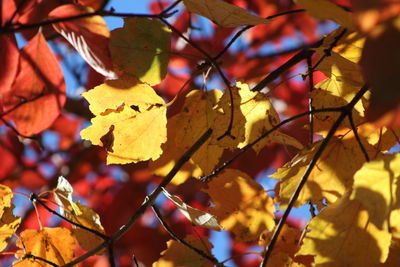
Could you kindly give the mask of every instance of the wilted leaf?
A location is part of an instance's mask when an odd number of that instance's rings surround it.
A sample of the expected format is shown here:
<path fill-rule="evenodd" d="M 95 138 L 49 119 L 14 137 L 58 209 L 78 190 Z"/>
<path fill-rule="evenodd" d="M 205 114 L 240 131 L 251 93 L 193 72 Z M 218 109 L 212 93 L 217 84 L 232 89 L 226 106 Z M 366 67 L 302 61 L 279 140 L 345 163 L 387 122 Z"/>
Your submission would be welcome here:
<path fill-rule="evenodd" d="M 190 12 L 195 13 L 208 18 L 220 26 L 225 27 L 234 27 L 248 25 L 266 24 L 271 21 L 254 15 L 237 6 L 222 1 L 214 0 L 183 0 L 185 5 Z"/>
<path fill-rule="evenodd" d="M 139 83 L 135 79 L 124 76 L 120 79 L 107 82 L 83 94 L 90 104 L 89 108 L 96 117 L 91 120 L 92 125 L 81 131 L 81 138 L 92 141 L 92 144 L 102 146 L 108 151 L 107 164 L 117 163 L 118 164 L 124 164 L 158 158 L 162 152 L 160 145 L 166 141 L 166 107 L 163 99 L 157 95 L 151 87 L 145 84 Z"/>
<path fill-rule="evenodd" d="M 374 224 L 370 223 L 370 216 L 361 203 L 355 200 L 349 200 L 348 193 L 339 200 L 322 211 L 322 212 L 312 219 L 308 227 L 310 231 L 307 233 L 298 255 L 315 255 L 315 266 L 378 266 L 379 263 L 385 261 L 388 255 L 391 240 L 391 236 L 387 229 L 381 230 L 377 228 Z"/>
<path fill-rule="evenodd" d="M 61 214 L 65 214 L 65 211 L 69 211 L 74 209 L 76 208 L 75 204 L 72 199 L 73 188 L 72 187 L 68 180 L 62 176 L 59 176 L 57 185 L 53 192 L 55 200 L 60 209 L 61 213 Z"/>
<path fill-rule="evenodd" d="M 13 109 L 18 105 L 20 106 L 8 114 L 6 117 L 14 121 L 19 132 L 25 135 L 31 135 L 36 134 L 48 128 L 58 116 L 65 102 L 65 83 L 61 69 L 55 56 L 49 47 L 43 35 L 39 33 L 27 43 L 20 53 L 20 70 L 13 85 L 13 89 L 3 96 L 3 103 L 5 111 Z"/>
<path fill-rule="evenodd" d="M 12 210 L 14 209 L 14 205 L 10 205 L 12 206 L 4 208 L 2 210 L 2 214 L 0 218 L 0 252 L 4 250 L 7 246 L 8 244 L 7 239 L 14 235 L 19 226 L 21 222 L 21 218 L 19 217 L 15 217 L 13 214 Z"/>
<path fill-rule="evenodd" d="M 72 261 L 74 254 L 73 250 L 75 246 L 75 242 L 69 230 L 65 228 L 48 228 L 46 227 L 39 231 L 30 229 L 21 232 L 19 240 L 18 238 L 16 245 L 23 250 L 16 253 L 16 256 L 20 257 L 24 255 L 30 254 L 34 256 L 40 257 L 60 266 Z M 43 262 L 39 260 L 35 260 L 31 258 L 26 259 L 21 259 L 14 262 L 13 265 L 16 266 L 32 267 L 43 266 Z"/>
<path fill-rule="evenodd" d="M 357 142 L 353 139 L 343 139 L 333 138 L 324 151 L 310 175 L 295 204 L 297 206 L 305 204 L 309 201 L 315 204 L 320 204 L 323 199 L 326 199 L 328 203 L 333 203 L 348 190 L 350 189 L 353 183 L 353 176 L 357 170 L 361 168 L 362 164 L 365 162 L 365 158 Z M 287 163 L 275 173 L 269 176 L 281 180 L 279 187 L 280 188 L 279 195 L 280 204 L 282 208 L 286 207 L 301 178 L 320 145 L 321 141 L 302 151 L 291 161 Z M 364 146 L 372 157 L 374 151 L 366 142 Z"/>
<path fill-rule="evenodd" d="M 170 194 L 169 192 L 164 189 L 163 188 L 163 192 L 165 196 L 169 199 L 177 206 L 179 210 L 192 224 L 214 230 L 218 231 L 222 230 L 222 226 L 219 225 L 217 219 L 212 215 L 208 213 L 192 207 L 188 205 L 184 202 L 178 197 Z"/>
<path fill-rule="evenodd" d="M 296 2 L 306 9 L 311 15 L 319 19 L 330 19 L 345 27 L 349 29 L 356 30 L 351 16 L 349 12 L 345 11 L 343 8 L 328 0 L 296 0 Z"/>
<path fill-rule="evenodd" d="M 167 71 L 170 49 L 170 30 L 159 21 L 145 18 L 126 18 L 124 21 L 124 27 L 116 29 L 111 32 L 110 48 L 113 61 L 120 71 L 133 75 L 138 78 L 143 82 L 153 85 L 160 83 L 165 76 Z"/>
<path fill-rule="evenodd" d="M 104 20 L 101 16 L 91 16 L 70 21 L 60 22 L 52 25 L 63 37 L 67 39 L 70 43 L 79 53 L 86 62 L 94 69 L 101 74 L 110 79 L 116 79 L 117 76 L 113 69 L 109 48 L 109 41 L 110 33 Z M 58 7 L 50 12 L 49 17 L 52 19 L 56 19 L 80 15 L 93 12 L 95 11 L 90 7 L 77 4 L 67 4 Z"/>
<path fill-rule="evenodd" d="M 399 184 L 400 180 L 400 153 L 389 155 L 383 155 L 375 160 L 374 161 L 366 162 L 360 170 L 354 175 L 354 184 L 352 193 L 349 199 L 354 199 L 363 204 L 369 214 L 370 221 L 379 229 L 383 229 L 385 225 L 387 227 L 390 214 L 392 210 L 400 208 L 400 188 Z"/>
<path fill-rule="evenodd" d="M 212 179 L 208 184 L 208 188 L 203 191 L 210 195 L 211 199 L 215 206 L 210 208 L 210 213 L 215 215 L 223 228 L 234 233 L 236 241 L 243 242 L 252 241 L 256 240 L 263 231 L 267 229 L 271 231 L 275 224 L 274 219 L 274 205 L 273 201 L 265 192 L 262 186 L 254 181 L 244 173 L 233 169 L 227 169 L 220 174 Z"/>
<path fill-rule="evenodd" d="M 173 267 L 177 266 L 184 267 L 210 267 L 215 265 L 206 259 L 184 245 L 174 240 L 167 241 L 168 248 L 161 253 L 161 258 L 157 262 L 153 263 L 153 267 Z M 212 245 L 208 240 L 204 239 L 201 240 L 197 237 L 190 235 L 184 238 L 184 240 L 194 247 L 199 249 L 203 251 L 207 254 L 211 255 L 211 251 Z"/>
<path fill-rule="evenodd" d="M 66 213 L 66 217 L 79 224 L 96 231 L 101 234 L 105 234 L 104 228 L 101 224 L 99 215 L 90 208 L 79 203 L 74 203 L 76 207 L 72 212 Z M 73 226 L 73 231 L 74 235 L 82 248 L 88 251 L 100 245 L 104 240 L 103 238 L 77 226 Z"/>

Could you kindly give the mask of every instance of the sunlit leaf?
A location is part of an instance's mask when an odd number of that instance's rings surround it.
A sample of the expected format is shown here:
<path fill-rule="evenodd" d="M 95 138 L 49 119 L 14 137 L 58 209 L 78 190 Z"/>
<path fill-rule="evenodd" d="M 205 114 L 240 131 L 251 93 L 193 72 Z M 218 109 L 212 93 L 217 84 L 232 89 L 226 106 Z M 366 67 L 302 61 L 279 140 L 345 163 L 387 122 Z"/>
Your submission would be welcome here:
<path fill-rule="evenodd" d="M 209 267 L 214 266 L 214 264 L 184 245 L 174 240 L 167 241 L 168 248 L 161 253 L 161 257 L 158 261 L 153 264 L 153 267 L 173 267 L 177 266 L 186 267 Z M 197 237 L 190 235 L 183 239 L 192 246 L 201 250 L 205 253 L 211 255 L 211 251 L 212 245 L 208 240 L 204 239 L 201 240 Z"/>
<path fill-rule="evenodd" d="M 357 142 L 353 139 L 345 139 L 333 138 L 316 164 L 309 177 L 296 202 L 296 207 L 305 204 L 309 201 L 315 204 L 320 204 L 324 198 L 329 204 L 334 202 L 348 190 L 350 189 L 353 183 L 353 176 L 357 170 L 361 168 L 362 164 L 365 162 L 365 158 Z M 269 176 L 281 180 L 279 186 L 279 198 L 281 207 L 284 208 L 288 203 L 300 180 L 315 154 L 322 141 L 313 144 L 310 148 L 306 148 L 302 151 L 293 159 L 287 163 L 275 173 Z M 374 155 L 374 151 L 367 143 L 363 144 L 371 156 Z"/>
<path fill-rule="evenodd" d="M 222 230 L 222 227 L 219 225 L 217 220 L 214 215 L 208 213 L 192 207 L 188 205 L 184 202 L 178 197 L 174 195 L 172 195 L 167 191 L 163 188 L 163 192 L 165 196 L 169 199 L 177 206 L 179 210 L 192 224 L 204 227 L 210 229 L 218 231 Z"/>
<path fill-rule="evenodd" d="M 62 72 L 57 59 L 51 50 L 42 34 L 38 32 L 20 52 L 20 70 L 13 85 L 13 89 L 3 96 L 3 104 L 5 110 L 14 110 L 6 116 L 14 121 L 18 130 L 21 134 L 28 135 L 36 134 L 48 128 L 59 115 L 62 108 L 65 102 L 65 84 Z"/>
<path fill-rule="evenodd" d="M 315 255 L 315 266 L 378 266 L 379 262 L 384 262 L 387 258 L 391 241 L 391 236 L 387 229 L 381 230 L 371 223 L 369 213 L 358 200 L 349 200 L 348 193 L 339 200 L 322 211 L 322 212 L 312 219 L 308 227 L 309 231 L 306 235 L 303 245 L 297 255 Z"/>
<path fill-rule="evenodd" d="M 183 0 L 185 5 L 190 12 L 195 13 L 208 18 L 220 26 L 225 27 L 234 27 L 248 25 L 266 24 L 271 21 L 254 15 L 237 6 L 227 3 L 223 1 L 213 0 Z"/>
<path fill-rule="evenodd" d="M 101 16 L 91 16 L 70 21 L 60 22 L 52 25 L 63 37 L 67 39 L 70 43 L 79 53 L 86 62 L 95 70 L 106 77 L 112 79 L 116 79 L 117 75 L 113 70 L 109 48 L 109 41 L 110 33 L 104 20 Z M 52 19 L 57 19 L 85 14 L 94 12 L 94 10 L 90 7 L 77 4 L 67 4 L 58 7 L 50 12 L 49 17 Z"/>
<path fill-rule="evenodd" d="M 124 27 L 116 29 L 111 32 L 110 49 L 113 62 L 121 71 L 135 76 L 143 82 L 153 85 L 160 83 L 166 74 L 170 50 L 170 30 L 159 21 L 145 18 L 126 18 L 124 21 Z"/>
<path fill-rule="evenodd" d="M 387 225 L 391 210 L 400 209 L 400 188 L 399 184 L 400 180 L 400 153 L 389 155 L 383 155 L 375 160 L 364 164 L 362 168 L 354 175 L 354 184 L 352 193 L 349 199 L 354 199 L 363 204 L 369 214 L 370 221 L 379 229 L 383 229 L 385 224 Z"/>
<path fill-rule="evenodd" d="M 2 210 L 2 214 L 0 220 L 0 252 L 4 250 L 7 247 L 8 243 L 8 239 L 13 235 L 14 235 L 21 223 L 21 218 L 19 217 L 14 216 L 12 210 L 14 209 L 14 205 L 10 205 L 12 206 L 4 208 Z"/>
<path fill-rule="evenodd" d="M 265 192 L 262 186 L 254 181 L 244 173 L 233 169 L 226 169 L 220 174 L 212 179 L 208 184 L 208 188 L 203 191 L 210 195 L 212 202 L 216 205 L 209 209 L 210 213 L 216 215 L 219 222 L 226 230 L 230 231 L 235 235 L 235 239 L 242 242 L 258 240 L 259 235 L 266 229 L 271 230 L 275 225 L 273 212 L 275 210 L 273 201 Z"/>
<path fill-rule="evenodd" d="M 7 208 L 11 207 L 11 201 L 13 197 L 13 194 L 11 189 L 7 186 L 6 185 L 0 184 L 0 219 L 3 215 L 4 209 Z"/>
<path fill-rule="evenodd" d="M 22 251 L 17 252 L 15 256 L 21 257 L 28 254 L 42 258 L 60 266 L 72 261 L 74 254 L 73 250 L 75 246 L 75 242 L 69 230 L 65 228 L 48 228 L 46 227 L 38 231 L 30 229 L 23 231 L 16 243 L 18 247 L 22 249 Z M 43 262 L 37 259 L 28 258 L 18 260 L 13 263 L 14 266 L 24 266 L 31 267 L 43 266 Z"/>
<path fill-rule="evenodd" d="M 0 73 L 0 94 L 7 92 L 11 89 L 12 84 L 14 81 L 17 74 L 19 62 L 19 53 L 16 41 L 12 39 L 5 35 L 0 35 L 0 62 L 1 62 L 8 67 L 3 69 Z"/>
<path fill-rule="evenodd" d="M 65 211 L 69 211 L 73 210 L 77 208 L 75 204 L 72 199 L 73 188 L 72 187 L 68 180 L 62 176 L 58 177 L 58 182 L 56 187 L 53 191 L 54 197 L 59 207 L 62 214 L 65 214 Z"/>
<path fill-rule="evenodd" d="M 166 141 L 166 107 L 163 99 L 157 95 L 151 87 L 145 84 L 139 83 L 134 78 L 122 77 L 121 79 L 109 81 L 83 94 L 90 104 L 89 108 L 96 117 L 91 120 L 92 125 L 81 131 L 81 138 L 92 141 L 92 144 L 103 146 L 107 151 L 107 164 L 117 163 L 118 164 L 124 164 L 158 158 L 162 152 L 160 145 Z"/>

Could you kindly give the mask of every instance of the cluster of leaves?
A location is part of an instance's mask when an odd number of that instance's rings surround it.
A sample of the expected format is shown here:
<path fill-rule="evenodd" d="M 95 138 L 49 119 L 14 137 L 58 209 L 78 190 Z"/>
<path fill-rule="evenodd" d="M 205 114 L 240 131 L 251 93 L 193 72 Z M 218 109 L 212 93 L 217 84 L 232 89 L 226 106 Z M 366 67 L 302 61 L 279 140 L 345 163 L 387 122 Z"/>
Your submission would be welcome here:
<path fill-rule="evenodd" d="M 151 14 L 121 13 L 105 9 L 107 1 L 4 0 L 2 4 L 0 59 L 8 66 L 0 71 L 1 162 L 0 167 L 0 246 L 5 261 L 17 266 L 74 266 L 152 264 L 156 266 L 223 266 L 230 260 L 242 266 L 394 266 L 400 261 L 400 154 L 394 150 L 400 141 L 400 96 L 398 87 L 400 74 L 400 4 L 387 1 L 298 0 L 296 4 L 285 1 L 246 1 L 190 0 L 151 3 Z M 222 261 L 213 256 L 209 230 L 229 232 L 231 257 Z M 75 78 L 78 85 L 88 89 L 78 97 L 67 93 L 60 62 Z M 288 216 L 292 208 L 309 205 L 312 218 L 305 226 Z M 256 175 L 271 169 L 275 171 L 271 176 L 278 181 L 272 192 L 266 192 Z M 109 32 L 103 16 L 123 17 L 124 26 Z M 300 45 L 288 49 L 282 42 L 292 37 Z M 67 54 L 80 54 L 84 62 L 71 62 Z M 18 204 L 25 211 L 22 217 L 15 216 L 13 211 Z M 325 36 L 319 36 L 318 26 L 330 29 Z M 29 200 L 30 206 L 22 205 L 19 195 Z M 274 46 L 273 53 L 264 54 L 267 46 Z M 209 90 L 207 83 L 211 83 L 219 89 Z M 88 118 L 92 125 L 81 129 Z M 87 76 L 80 74 L 89 65 Z M 82 201 L 73 201 L 73 193 Z M 258 251 L 250 252 L 256 244 Z"/>

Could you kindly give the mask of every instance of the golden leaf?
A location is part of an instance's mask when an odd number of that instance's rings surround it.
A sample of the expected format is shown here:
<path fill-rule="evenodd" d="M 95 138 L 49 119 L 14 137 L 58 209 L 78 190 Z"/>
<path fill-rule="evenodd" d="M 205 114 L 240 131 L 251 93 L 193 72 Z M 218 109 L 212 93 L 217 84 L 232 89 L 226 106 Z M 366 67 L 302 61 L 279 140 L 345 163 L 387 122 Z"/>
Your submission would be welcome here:
<path fill-rule="evenodd" d="M 12 211 L 14 207 L 12 204 L 10 207 L 3 208 L 2 213 L 2 215 L 0 219 L 0 251 L 2 251 L 6 248 L 8 244 L 7 239 L 14 235 L 21 222 L 21 218 L 19 217 L 15 217 L 12 212 Z"/>
<path fill-rule="evenodd" d="M 184 4 L 190 12 L 195 13 L 208 18 L 220 26 L 225 27 L 233 27 L 249 25 L 266 24 L 270 22 L 270 20 L 258 17 L 237 6 L 222 1 L 212 0 L 183 0 Z"/>
<path fill-rule="evenodd" d="M 208 213 L 192 207 L 188 205 L 178 197 L 174 195 L 171 195 L 168 191 L 163 188 L 163 192 L 166 197 L 171 200 L 183 215 L 194 225 L 201 226 L 210 229 L 214 230 L 219 231 L 223 229 L 222 226 L 219 225 L 217 220 L 214 215 Z"/>
<path fill-rule="evenodd" d="M 11 189 L 8 186 L 0 184 L 0 219 L 3 215 L 5 207 L 6 208 L 12 207 L 11 206 L 11 199 L 13 198 L 13 194 Z"/>
<path fill-rule="evenodd" d="M 68 229 L 59 227 L 55 228 L 49 228 L 45 227 L 40 231 L 29 229 L 22 232 L 16 244 L 20 248 L 24 250 L 20 251 L 17 251 L 16 256 L 20 257 L 28 254 L 42 258 L 60 266 L 72 261 L 74 254 L 73 250 L 75 246 L 75 241 Z M 46 264 L 39 260 L 30 258 L 17 260 L 13 264 L 14 266 L 35 267 L 43 266 L 50 267 L 50 265 Z"/>
<path fill-rule="evenodd" d="M 389 224 L 388 220 L 392 210 L 400 208 L 400 188 L 399 184 L 400 180 L 400 153 L 388 155 L 383 155 L 373 161 L 366 162 L 360 170 L 355 174 L 353 190 L 350 198 L 362 203 L 368 212 L 370 220 L 377 228 L 382 229 Z"/>
<path fill-rule="evenodd" d="M 356 200 L 350 200 L 348 193 L 339 200 L 325 209 L 319 214 L 311 220 L 308 229 L 311 230 L 307 233 L 298 255 L 315 255 L 315 266 L 378 266 L 379 262 L 384 262 L 387 258 L 391 241 L 391 236 L 387 229 L 381 230 L 371 223 L 369 214 L 362 204 Z"/>
<path fill-rule="evenodd" d="M 184 245 L 174 240 L 171 240 L 166 243 L 168 248 L 161 253 L 161 258 L 157 262 L 153 263 L 152 267 L 173 267 L 177 266 L 184 267 L 210 267 L 215 265 L 206 259 Z M 183 239 L 188 243 L 194 247 L 203 251 L 207 254 L 211 255 L 211 251 L 212 245 L 208 240 L 204 239 L 200 239 L 194 236 L 190 235 Z"/>
<path fill-rule="evenodd" d="M 170 49 L 170 30 L 159 21 L 145 18 L 124 18 L 124 27 L 116 29 L 111 32 L 110 49 L 113 62 L 119 69 L 138 78 L 143 82 L 153 85 L 160 83 L 165 76 L 167 71 Z"/>
<path fill-rule="evenodd" d="M 275 226 L 274 217 L 274 205 L 273 201 L 265 192 L 262 186 L 253 180 L 244 173 L 233 169 L 226 169 L 220 174 L 212 179 L 208 184 L 208 188 L 203 191 L 210 195 L 211 199 L 215 206 L 210 208 L 210 213 L 216 215 L 223 228 L 231 232 L 235 235 L 235 239 L 240 242 L 244 242 L 256 240 L 265 229 L 271 230 Z"/>
<path fill-rule="evenodd" d="M 136 79 L 125 76 L 118 80 L 109 81 L 83 94 L 90 104 L 89 108 L 96 117 L 91 120 L 92 125 L 80 132 L 83 139 L 89 140 L 95 145 L 100 145 L 106 148 L 107 152 L 107 164 L 117 163 L 118 164 L 124 164 L 158 158 L 162 152 L 160 145 L 166 141 L 166 109 L 165 104 L 162 98 L 158 96 L 152 88 L 146 84 L 138 83 Z"/>
<path fill-rule="evenodd" d="M 366 160 L 362 153 L 358 144 L 354 139 L 345 139 L 333 138 L 324 151 L 310 175 L 295 204 L 297 206 L 305 204 L 309 201 L 315 204 L 320 204 L 323 199 L 326 199 L 328 203 L 333 203 L 347 191 L 350 189 L 353 183 L 353 176 Z M 302 151 L 291 161 L 287 163 L 270 177 L 280 179 L 279 192 L 279 196 L 281 208 L 286 207 L 301 178 L 320 145 L 322 141 L 320 141 L 307 148 Z M 374 150 L 365 142 L 364 146 L 371 156 Z"/>
<path fill-rule="evenodd" d="M 303 7 L 313 16 L 319 19 L 330 19 L 345 27 L 349 29 L 355 29 L 355 24 L 354 26 L 353 20 L 349 12 L 346 11 L 341 7 L 327 0 L 296 0 L 297 3 Z"/>

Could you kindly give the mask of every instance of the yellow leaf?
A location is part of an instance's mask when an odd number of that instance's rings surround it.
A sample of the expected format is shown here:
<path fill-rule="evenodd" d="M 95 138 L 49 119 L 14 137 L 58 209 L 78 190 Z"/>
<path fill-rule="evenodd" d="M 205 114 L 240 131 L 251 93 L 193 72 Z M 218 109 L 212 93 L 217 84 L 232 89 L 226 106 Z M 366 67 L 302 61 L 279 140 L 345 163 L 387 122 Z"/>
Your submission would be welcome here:
<path fill-rule="evenodd" d="M 217 105 L 215 109 L 222 110 L 217 116 L 212 137 L 212 143 L 228 149 L 242 148 L 256 139 L 263 133 L 279 123 L 279 116 L 268 99 L 265 94 L 258 92 L 252 92 L 247 84 L 238 82 L 235 87 L 231 88 L 233 96 L 233 121 L 232 128 L 230 135 L 226 135 L 222 138 L 230 123 L 231 117 L 231 100 L 229 90 L 226 90 Z M 292 145 L 300 149 L 302 146 L 298 141 L 293 138 L 276 131 L 252 147 L 257 153 L 269 142 L 278 142 L 287 145 Z"/>
<path fill-rule="evenodd" d="M 398 265 L 400 261 L 400 238 L 399 240 L 397 236 L 397 239 L 394 239 L 393 237 L 389 252 L 389 255 L 387 259 L 384 264 L 379 267 L 398 267 Z"/>
<path fill-rule="evenodd" d="M 326 199 L 328 203 L 333 203 L 348 190 L 350 189 L 353 183 L 353 176 L 365 161 L 364 157 L 357 142 L 353 139 L 345 139 L 333 138 L 324 151 L 310 175 L 295 204 L 297 206 L 305 204 L 309 201 L 315 204 L 320 204 L 323 199 Z M 291 161 L 287 163 L 275 173 L 270 176 L 281 180 L 279 186 L 279 196 L 281 208 L 285 208 L 310 162 L 314 156 L 322 141 L 320 141 L 307 148 L 302 151 Z M 371 157 L 374 151 L 366 142 L 364 145 Z"/>
<path fill-rule="evenodd" d="M 303 7 L 313 16 L 319 19 L 330 19 L 347 28 L 355 30 L 355 26 L 352 18 L 349 12 L 346 11 L 341 7 L 327 0 L 296 0 L 297 3 Z"/>
<path fill-rule="evenodd" d="M 16 243 L 19 248 L 24 249 L 15 254 L 19 256 L 30 254 L 47 260 L 60 266 L 72 261 L 74 254 L 73 250 L 75 246 L 75 241 L 68 229 L 59 227 L 55 228 L 49 228 L 45 227 L 40 231 L 29 229 L 22 232 Z M 43 266 L 50 267 L 50 265 L 44 263 L 42 261 L 29 258 L 27 259 L 21 259 L 14 262 L 12 266 L 36 267 Z"/>
<path fill-rule="evenodd" d="M 111 32 L 110 49 L 113 62 L 119 69 L 126 73 L 133 75 L 138 78 L 143 82 L 153 85 L 160 83 L 165 76 L 167 71 L 170 49 L 170 30 L 159 21 L 145 18 L 124 18 L 124 27 L 116 29 Z"/>
<path fill-rule="evenodd" d="M 83 139 L 89 140 L 95 145 L 103 146 L 107 151 L 107 164 L 117 163 L 118 164 L 124 164 L 158 158 L 162 152 L 160 145 L 166 141 L 166 107 L 163 99 L 157 95 L 151 87 L 145 84 L 138 83 L 135 79 L 126 76 L 118 80 L 109 81 L 83 94 L 90 104 L 89 109 L 97 116 L 91 120 L 92 125 L 80 132 Z"/>
<path fill-rule="evenodd" d="M 102 234 L 106 234 L 105 233 L 104 229 L 101 224 L 99 215 L 90 208 L 79 203 L 76 203 L 77 210 L 79 210 L 79 212 L 72 211 L 66 214 L 67 218 L 86 227 L 96 231 Z M 73 231 L 74 235 L 78 241 L 82 248 L 88 251 L 94 248 L 103 243 L 104 239 L 79 227 L 73 225 Z"/>
<path fill-rule="evenodd" d="M 5 207 L 6 208 L 12 207 L 11 206 L 11 199 L 13 198 L 13 194 L 11 189 L 8 186 L 0 184 L 0 219 L 3 215 Z"/>
<path fill-rule="evenodd" d="M 176 146 L 182 147 L 184 152 L 185 151 L 190 148 L 207 129 L 212 128 L 215 122 L 217 116 L 217 112 L 213 108 L 220 98 L 221 98 L 222 92 L 218 90 L 212 90 L 207 92 L 203 92 L 199 90 L 192 90 L 186 97 L 184 106 L 180 114 L 179 113 L 180 118 L 177 126 L 179 130 L 176 132 L 175 139 Z M 211 144 L 209 138 L 194 154 L 191 159 L 202 171 L 204 175 L 210 173 L 216 167 L 223 152 L 223 148 L 215 144 Z"/>
<path fill-rule="evenodd" d="M 381 229 L 388 225 L 388 221 L 391 211 L 397 208 L 400 208 L 400 188 L 399 184 L 400 180 L 400 153 L 389 155 L 383 155 L 373 161 L 365 163 L 361 169 L 354 175 L 354 184 L 352 193 L 349 199 L 354 199 L 363 204 L 369 214 L 370 221 L 378 228 Z"/>
<path fill-rule="evenodd" d="M 237 6 L 222 1 L 214 0 L 183 0 L 185 5 L 190 12 L 195 13 L 208 18 L 220 26 L 225 27 L 234 27 L 248 25 L 266 24 L 270 22 L 270 20 L 258 17 Z"/>
<path fill-rule="evenodd" d="M 384 262 L 387 258 L 391 241 L 391 236 L 387 229 L 381 230 L 377 228 L 374 224 L 370 223 L 370 218 L 363 205 L 356 200 L 350 200 L 348 193 L 339 200 L 322 211 L 322 212 L 312 219 L 308 227 L 309 231 L 306 235 L 303 245 L 297 255 L 315 255 L 315 266 L 333 266 L 337 267 L 346 266 L 378 266 L 379 262 Z"/>
<path fill-rule="evenodd" d="M 10 207 L 3 208 L 2 213 L 2 215 L 0 221 L 0 251 L 3 251 L 7 246 L 7 239 L 14 235 L 21 222 L 21 218 L 19 217 L 15 217 L 12 212 L 12 211 L 14 207 L 12 204 Z"/>
<path fill-rule="evenodd" d="M 161 146 L 163 153 L 160 158 L 154 161 L 149 161 L 149 167 L 154 174 L 161 176 L 166 176 L 171 170 L 174 166 L 178 160 L 184 153 L 184 149 L 177 145 L 175 141 L 175 137 L 177 133 L 182 130 L 179 127 L 183 115 L 184 114 L 180 113 L 168 119 L 167 126 L 168 138 L 166 143 Z M 176 174 L 171 182 L 173 184 L 178 185 L 184 182 L 187 178 L 192 177 L 197 177 L 201 175 L 202 171 L 189 159 Z"/>
<path fill-rule="evenodd" d="M 206 259 L 184 245 L 174 240 L 167 241 L 168 248 L 161 253 L 161 258 L 157 262 L 153 263 L 152 267 L 177 267 L 175 266 L 184 267 L 210 267 L 215 265 Z M 197 237 L 190 235 L 183 239 L 192 246 L 201 250 L 205 253 L 211 255 L 211 251 L 212 245 L 208 240 L 204 239 L 201 240 Z"/>
<path fill-rule="evenodd" d="M 203 227 L 214 230 L 218 231 L 222 230 L 222 226 L 219 225 L 217 220 L 214 215 L 212 215 L 208 213 L 192 207 L 188 205 L 184 202 L 178 197 L 174 195 L 172 195 L 167 191 L 164 188 L 163 191 L 164 195 L 174 203 L 178 208 L 181 213 L 194 225 L 202 226 Z"/>
<path fill-rule="evenodd" d="M 265 192 L 262 186 L 240 171 L 232 169 L 226 169 L 220 174 L 212 179 L 208 184 L 208 188 L 203 191 L 210 195 L 211 199 L 215 206 L 210 208 L 210 213 L 216 215 L 223 228 L 234 233 L 236 241 L 243 242 L 252 241 L 256 240 L 265 229 L 271 230 L 275 226 L 274 217 L 274 205 L 273 201 Z"/>

